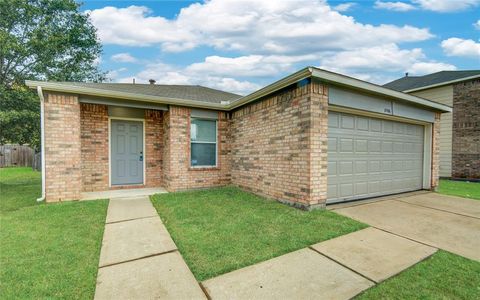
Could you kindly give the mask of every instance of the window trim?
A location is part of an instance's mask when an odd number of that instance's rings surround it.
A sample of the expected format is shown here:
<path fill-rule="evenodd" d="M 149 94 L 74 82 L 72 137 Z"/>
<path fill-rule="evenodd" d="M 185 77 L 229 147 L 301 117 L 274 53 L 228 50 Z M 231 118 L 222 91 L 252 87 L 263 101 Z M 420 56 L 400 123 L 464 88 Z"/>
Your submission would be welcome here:
<path fill-rule="evenodd" d="M 213 169 L 218 168 L 218 121 L 219 120 L 215 119 L 196 117 L 190 117 L 189 139 L 190 147 L 189 164 L 189 168 L 196 169 L 202 169 L 209 168 Z M 215 122 L 215 142 L 204 142 L 192 141 L 192 135 L 191 128 L 192 120 L 196 120 L 213 121 Z M 213 165 L 192 165 L 192 144 L 195 144 L 193 143 L 200 144 L 215 144 L 215 164 Z"/>

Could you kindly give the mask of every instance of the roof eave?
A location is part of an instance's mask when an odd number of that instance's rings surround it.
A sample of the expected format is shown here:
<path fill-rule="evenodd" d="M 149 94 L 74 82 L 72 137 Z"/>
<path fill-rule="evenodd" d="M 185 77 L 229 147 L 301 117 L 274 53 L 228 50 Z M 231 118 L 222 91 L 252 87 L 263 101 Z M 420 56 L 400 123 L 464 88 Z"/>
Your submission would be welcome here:
<path fill-rule="evenodd" d="M 25 83 L 28 87 L 33 88 L 40 86 L 43 90 L 84 95 L 131 100 L 162 104 L 186 106 L 200 108 L 222 110 L 228 110 L 226 105 L 218 103 L 211 103 L 199 101 L 174 98 L 162 97 L 150 95 L 144 95 L 133 93 L 113 91 L 84 87 L 70 85 L 60 84 L 54 82 L 34 81 L 27 80 Z"/>
<path fill-rule="evenodd" d="M 279 90 L 297 82 L 303 79 L 310 77 L 312 74 L 312 67 L 307 67 L 275 82 L 248 95 L 233 101 L 229 103 L 228 108 L 230 109 L 234 109 L 253 101 L 257 100 L 263 97 L 273 93 Z"/>
<path fill-rule="evenodd" d="M 384 87 L 360 80 L 343 75 L 319 69 L 313 67 L 312 72 L 312 76 L 324 81 L 337 85 L 344 86 L 357 89 L 387 97 L 404 100 L 404 101 L 427 107 L 443 112 L 451 112 L 452 108 L 446 105 L 401 92 L 390 89 Z"/>
<path fill-rule="evenodd" d="M 455 83 L 466 81 L 478 78 L 480 78 L 480 74 L 478 74 L 476 75 L 470 76 L 457 79 L 443 82 L 435 84 L 419 87 L 411 89 L 404 90 L 403 92 L 406 93 L 428 89 L 448 85 Z"/>

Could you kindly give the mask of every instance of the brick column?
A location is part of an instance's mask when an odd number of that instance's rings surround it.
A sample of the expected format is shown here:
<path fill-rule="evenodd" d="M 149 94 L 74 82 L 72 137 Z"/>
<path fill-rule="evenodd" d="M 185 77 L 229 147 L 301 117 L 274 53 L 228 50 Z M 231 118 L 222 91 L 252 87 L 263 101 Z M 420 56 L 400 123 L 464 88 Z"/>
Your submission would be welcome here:
<path fill-rule="evenodd" d="M 431 182 L 431 189 L 436 190 L 438 186 L 439 181 L 440 149 L 440 123 L 441 113 L 435 113 L 435 118 L 432 129 L 432 155 L 431 159 L 432 163 Z"/>
<path fill-rule="evenodd" d="M 310 185 L 308 201 L 309 209 L 320 207 L 325 207 L 327 196 L 327 175 L 328 159 L 327 155 L 328 149 L 328 87 L 322 84 L 313 82 L 310 85 L 310 108 L 311 114 L 309 136 L 309 150 L 310 158 L 309 166 L 310 170 L 309 177 Z"/>
<path fill-rule="evenodd" d="M 162 177 L 163 157 L 163 147 L 164 143 L 163 138 L 163 126 L 162 111 L 154 110 L 145 110 L 145 139 L 146 179 L 146 187 L 160 187 L 163 183 Z"/>
<path fill-rule="evenodd" d="M 44 107 L 45 139 L 45 176 L 46 202 L 53 202 L 79 199 L 82 186 L 80 124 L 80 107 L 77 95 L 69 95 L 49 93 L 45 99 Z"/>
<path fill-rule="evenodd" d="M 164 183 L 166 190 L 173 191 L 186 188 L 186 169 L 188 162 L 187 155 L 189 134 L 189 121 L 190 109 L 184 107 L 170 106 L 169 111 L 164 114 L 164 129 L 163 138 L 164 150 L 163 154 L 164 158 L 163 162 L 164 176 Z"/>

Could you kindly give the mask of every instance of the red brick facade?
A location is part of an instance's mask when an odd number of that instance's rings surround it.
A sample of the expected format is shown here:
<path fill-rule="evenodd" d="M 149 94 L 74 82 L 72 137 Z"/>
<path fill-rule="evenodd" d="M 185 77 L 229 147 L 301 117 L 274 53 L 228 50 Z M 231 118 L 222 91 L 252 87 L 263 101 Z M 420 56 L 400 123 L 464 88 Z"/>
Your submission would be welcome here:
<path fill-rule="evenodd" d="M 439 182 L 440 166 L 440 124 L 441 114 L 436 112 L 435 116 L 435 120 L 432 127 L 432 153 L 431 158 L 432 162 L 431 183 L 431 189 L 435 190 L 438 186 Z"/>
<path fill-rule="evenodd" d="M 169 111 L 165 113 L 164 124 L 164 137 L 163 141 L 164 149 L 164 178 L 165 188 L 170 191 L 175 191 L 189 189 L 201 188 L 226 185 L 230 183 L 230 162 L 229 125 L 228 114 L 223 112 L 219 112 L 217 126 L 218 130 L 217 143 L 217 167 L 211 168 L 191 168 L 190 163 L 190 109 L 184 107 L 170 106 Z"/>
<path fill-rule="evenodd" d="M 163 139 L 163 112 L 155 110 L 145 110 L 145 151 L 146 167 L 145 172 L 146 176 L 145 181 L 147 187 L 158 187 L 163 185 L 163 173 L 162 169 L 163 165 L 163 152 L 164 148 Z"/>
<path fill-rule="evenodd" d="M 307 209 L 325 206 L 327 195 L 328 90 L 327 85 L 310 81 L 302 86 L 292 86 L 230 112 L 218 112 L 217 131 L 217 166 L 212 168 L 194 168 L 190 166 L 190 134 L 191 108 L 170 106 L 168 111 L 148 110 L 144 111 L 145 131 L 145 187 L 164 187 L 170 191 L 212 187 L 233 184 L 256 193 Z M 71 200 L 80 198 L 82 192 L 130 187 L 109 187 L 109 156 L 108 107 L 104 105 L 79 103 L 77 96 L 70 95 L 48 94 L 45 101 L 46 183 L 47 201 Z M 432 188 L 438 184 L 438 166 L 439 152 L 438 139 L 440 114 L 437 114 L 433 128 L 432 167 Z"/>
<path fill-rule="evenodd" d="M 324 205 L 326 200 L 327 148 L 328 105 L 327 88 L 320 84 L 314 83 L 288 89 L 255 103 L 247 105 L 233 112 L 232 121 L 232 183 L 250 191 L 281 200 L 307 208 Z"/>
<path fill-rule="evenodd" d="M 45 194 L 47 201 L 51 202 L 75 199 L 79 199 L 82 187 L 81 152 L 80 108 L 77 96 L 73 95 L 53 94 L 47 94 L 45 98 L 44 107 L 45 155 Z"/>
<path fill-rule="evenodd" d="M 82 191 L 86 192 L 107 190 L 109 186 L 109 163 L 108 142 L 109 138 L 108 133 L 108 111 L 106 105 L 91 104 L 81 103 L 81 142 L 82 172 Z"/>
<path fill-rule="evenodd" d="M 453 85 L 453 119 L 452 128 L 453 132 L 452 149 L 452 178 L 480 179 L 480 79 L 468 81 Z"/>

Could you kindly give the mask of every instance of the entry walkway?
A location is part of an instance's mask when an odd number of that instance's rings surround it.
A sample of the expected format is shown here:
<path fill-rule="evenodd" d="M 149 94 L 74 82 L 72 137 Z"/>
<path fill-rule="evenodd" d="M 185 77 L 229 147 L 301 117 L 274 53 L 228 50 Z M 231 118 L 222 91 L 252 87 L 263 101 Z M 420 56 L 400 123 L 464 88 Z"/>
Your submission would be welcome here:
<path fill-rule="evenodd" d="M 95 299 L 206 299 L 205 295 L 181 256 L 178 252 L 176 246 L 147 196 L 131 198 L 111 198 L 108 209 L 99 265 L 95 295 Z"/>

